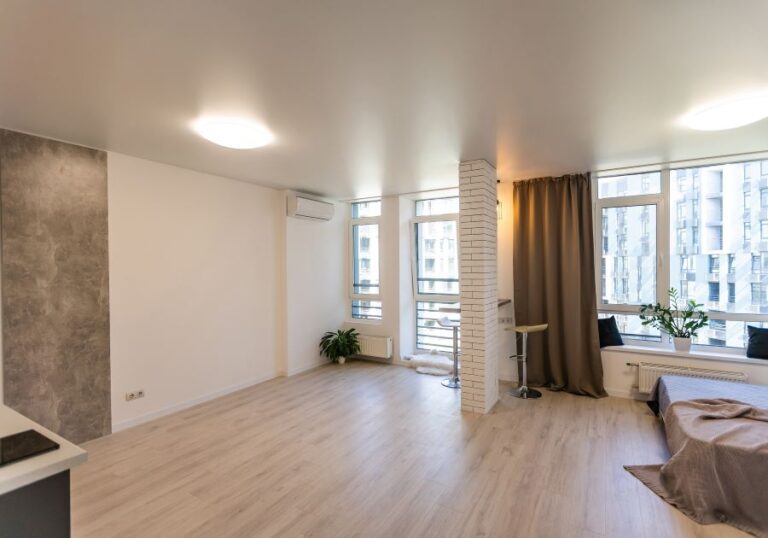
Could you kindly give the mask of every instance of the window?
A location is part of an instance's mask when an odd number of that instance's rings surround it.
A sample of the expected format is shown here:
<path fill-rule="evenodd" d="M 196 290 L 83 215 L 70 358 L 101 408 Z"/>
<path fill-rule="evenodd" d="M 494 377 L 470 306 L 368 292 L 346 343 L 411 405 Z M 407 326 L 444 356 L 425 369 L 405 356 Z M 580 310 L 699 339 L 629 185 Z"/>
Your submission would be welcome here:
<path fill-rule="evenodd" d="M 453 336 L 452 329 L 443 327 L 439 324 L 439 320 L 446 317 L 451 320 L 458 322 L 461 314 L 441 312 L 442 308 L 458 308 L 458 303 L 452 303 L 421 301 L 416 301 L 416 310 L 417 338 L 416 345 L 417 349 L 426 350 L 432 350 L 452 353 L 453 349 Z"/>
<path fill-rule="evenodd" d="M 353 294 L 379 295 L 379 275 L 378 240 L 379 224 L 353 224 L 352 230 L 353 242 Z M 375 248 L 370 247 L 375 244 Z"/>
<path fill-rule="evenodd" d="M 606 272 L 600 280 L 605 283 L 602 290 L 601 299 L 602 304 L 640 304 L 653 302 L 655 297 L 656 275 L 656 205 L 648 206 L 629 206 L 607 207 L 602 209 L 602 216 L 608 223 L 607 241 L 603 248 L 602 257 L 607 263 L 603 266 Z M 645 212 L 649 228 L 649 232 L 643 235 L 637 227 L 627 227 L 626 222 L 639 222 Z"/>
<path fill-rule="evenodd" d="M 682 201 L 677 203 L 677 216 L 678 222 L 684 221 L 687 215 L 686 208 L 687 210 L 687 205 L 685 201 Z"/>
<path fill-rule="evenodd" d="M 382 320 L 382 307 L 380 301 L 356 300 L 352 300 L 352 319 L 373 320 Z"/>
<path fill-rule="evenodd" d="M 382 320 L 382 305 L 380 299 L 379 261 L 379 219 L 381 211 L 381 201 L 376 201 L 351 203 L 352 218 L 351 223 L 352 267 L 351 298 L 351 315 L 353 319 L 370 320 Z"/>
<path fill-rule="evenodd" d="M 378 201 L 358 202 L 352 203 L 352 219 L 369 218 L 378 218 L 381 214 L 381 201 L 377 200 Z"/>
<path fill-rule="evenodd" d="M 715 282 L 708 282 L 708 300 L 715 303 L 719 302 L 720 298 L 720 287 L 719 283 Z"/>
<path fill-rule="evenodd" d="M 416 313 L 416 323 L 417 349 L 426 350 L 452 351 L 452 329 L 440 326 L 438 320 L 444 317 L 455 320 L 459 320 L 459 313 L 441 313 L 440 309 L 459 307 L 458 202 L 458 197 L 419 200 L 415 202 L 416 216 L 412 222 L 414 241 L 413 267 Z"/>
<path fill-rule="evenodd" d="M 457 214 L 459 211 L 459 197 L 447 197 L 445 198 L 441 198 L 422 200 L 416 201 L 416 216 L 423 216 L 445 214 Z"/>
<path fill-rule="evenodd" d="M 709 272 L 712 273 L 719 273 L 720 267 L 720 260 L 719 256 L 713 255 L 709 255 Z"/>
<path fill-rule="evenodd" d="M 599 198 L 623 197 L 635 195 L 652 194 L 656 194 L 661 192 L 661 176 L 658 172 L 654 172 L 647 174 L 625 175 L 601 178 L 598 184 Z"/>
<path fill-rule="evenodd" d="M 602 316 L 613 314 L 622 316 L 620 327 L 626 337 L 661 342 L 661 335 L 651 333 L 638 322 L 639 304 L 667 302 L 666 289 L 676 287 L 682 299 L 704 304 L 710 318 L 710 325 L 699 333 L 693 344 L 745 348 L 747 325 L 759 326 L 768 323 L 768 234 L 768 191 L 758 174 L 768 170 L 767 160 L 748 163 L 729 163 L 658 171 L 658 187 L 644 189 L 641 178 L 650 173 L 596 178 L 595 247 L 602 263 L 597 264 L 598 308 Z M 752 241 L 752 224 L 760 226 L 760 241 Z"/>
<path fill-rule="evenodd" d="M 751 302 L 753 306 L 758 306 L 765 302 L 765 288 L 759 283 L 751 283 Z"/>

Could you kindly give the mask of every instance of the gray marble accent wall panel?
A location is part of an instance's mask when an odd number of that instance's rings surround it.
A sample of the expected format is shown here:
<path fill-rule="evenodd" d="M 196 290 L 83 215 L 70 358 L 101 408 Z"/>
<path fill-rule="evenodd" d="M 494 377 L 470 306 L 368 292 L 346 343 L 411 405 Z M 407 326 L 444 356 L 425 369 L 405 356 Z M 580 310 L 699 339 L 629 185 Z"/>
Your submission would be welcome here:
<path fill-rule="evenodd" d="M 4 400 L 7 405 L 76 443 L 106 435 L 111 432 L 107 198 L 107 156 L 104 152 L 0 129 L 0 217 L 2 248 L 2 315 Z"/>

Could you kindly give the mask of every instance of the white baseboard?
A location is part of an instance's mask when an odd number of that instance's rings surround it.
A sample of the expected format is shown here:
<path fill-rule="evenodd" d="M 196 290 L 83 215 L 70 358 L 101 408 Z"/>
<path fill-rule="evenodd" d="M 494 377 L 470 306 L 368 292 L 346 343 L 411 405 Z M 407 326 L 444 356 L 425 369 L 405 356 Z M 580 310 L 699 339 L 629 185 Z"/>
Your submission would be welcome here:
<path fill-rule="evenodd" d="M 647 394 L 641 394 L 635 388 L 629 389 L 620 389 L 616 388 L 604 387 L 609 396 L 642 401 L 646 401 L 648 396 Z"/>
<path fill-rule="evenodd" d="M 112 425 L 112 432 L 115 433 L 162 417 L 194 406 L 238 391 L 278 377 L 277 375 L 270 375 L 253 379 L 214 391 L 192 399 L 177 403 L 143 415 L 119 422 Z"/>
<path fill-rule="evenodd" d="M 616 389 L 605 387 L 605 389 L 608 395 L 614 397 L 618 397 L 628 399 L 634 399 L 642 401 L 645 401 L 647 396 L 639 393 L 633 389 L 629 390 L 623 389 Z M 499 381 L 506 383 L 516 384 L 519 381 L 516 379 L 508 379 L 500 378 Z"/>
<path fill-rule="evenodd" d="M 330 363 L 330 361 L 323 360 L 313 364 L 292 368 L 282 375 L 287 376 L 291 376 L 295 375 L 312 370 L 319 367 Z"/>

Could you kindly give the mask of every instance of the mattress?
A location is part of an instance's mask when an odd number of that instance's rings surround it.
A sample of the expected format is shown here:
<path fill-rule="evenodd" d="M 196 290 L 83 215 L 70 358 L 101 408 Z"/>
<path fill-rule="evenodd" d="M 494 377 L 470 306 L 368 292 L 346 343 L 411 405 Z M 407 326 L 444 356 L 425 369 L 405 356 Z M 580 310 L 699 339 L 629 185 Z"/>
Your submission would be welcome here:
<path fill-rule="evenodd" d="M 700 399 L 731 399 L 764 409 L 768 409 L 768 386 L 748 384 L 725 381 L 677 376 L 662 376 L 659 381 L 651 399 L 658 403 L 658 412 L 663 418 L 671 402 Z"/>

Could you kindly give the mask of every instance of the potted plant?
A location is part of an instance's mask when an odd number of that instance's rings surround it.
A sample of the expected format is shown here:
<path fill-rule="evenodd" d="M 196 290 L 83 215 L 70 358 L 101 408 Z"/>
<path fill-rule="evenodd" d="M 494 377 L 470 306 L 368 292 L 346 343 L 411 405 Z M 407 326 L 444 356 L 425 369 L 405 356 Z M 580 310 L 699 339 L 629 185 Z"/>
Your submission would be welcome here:
<path fill-rule="evenodd" d="M 357 330 L 353 328 L 345 331 L 340 329 L 336 332 L 326 332 L 321 339 L 319 346 L 322 354 L 329 358 L 332 361 L 340 364 L 344 364 L 347 357 L 354 355 L 359 353 L 361 349 L 358 336 Z"/>
<path fill-rule="evenodd" d="M 641 305 L 640 316 L 643 325 L 649 325 L 668 333 L 673 339 L 675 351 L 690 352 L 691 338 L 697 335 L 698 330 L 706 326 L 709 319 L 705 312 L 701 309 L 703 305 L 691 300 L 681 303 L 676 288 L 671 288 L 668 292 L 669 300 L 669 306 L 663 306 L 659 303 Z"/>

